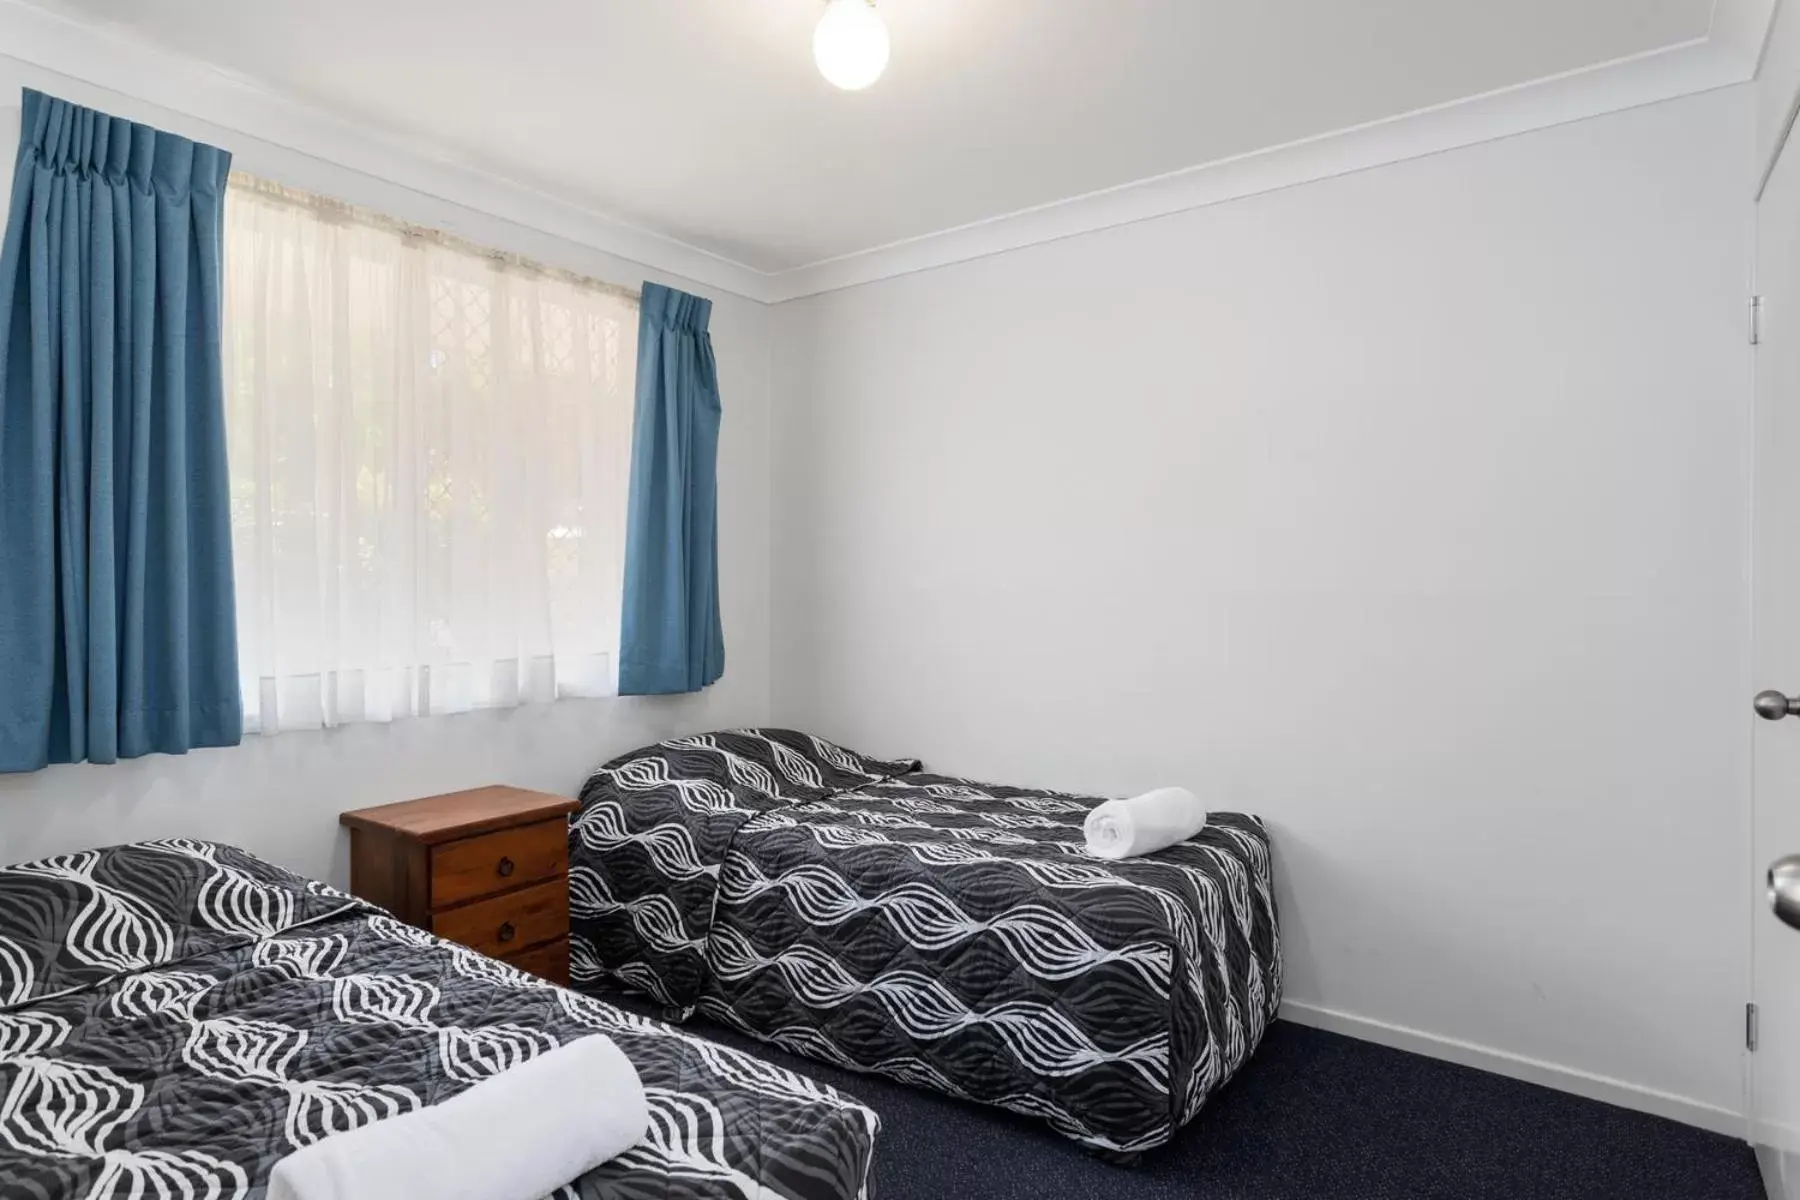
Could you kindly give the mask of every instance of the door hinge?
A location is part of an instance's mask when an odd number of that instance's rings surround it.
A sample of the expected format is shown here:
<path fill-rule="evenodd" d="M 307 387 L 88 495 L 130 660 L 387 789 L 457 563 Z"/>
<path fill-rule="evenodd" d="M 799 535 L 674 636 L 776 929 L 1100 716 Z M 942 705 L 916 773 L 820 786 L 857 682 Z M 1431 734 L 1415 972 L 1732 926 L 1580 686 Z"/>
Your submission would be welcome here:
<path fill-rule="evenodd" d="M 1759 1034 L 1758 1023 L 1758 1009 L 1756 1003 L 1752 1002 L 1745 1005 L 1745 1046 L 1748 1051 L 1755 1052 L 1758 1047 Z"/>
<path fill-rule="evenodd" d="M 1760 345 L 1762 338 L 1762 326 L 1763 296 L 1757 295 L 1751 297 L 1749 302 L 1750 316 L 1750 332 L 1749 341 L 1752 346 Z"/>

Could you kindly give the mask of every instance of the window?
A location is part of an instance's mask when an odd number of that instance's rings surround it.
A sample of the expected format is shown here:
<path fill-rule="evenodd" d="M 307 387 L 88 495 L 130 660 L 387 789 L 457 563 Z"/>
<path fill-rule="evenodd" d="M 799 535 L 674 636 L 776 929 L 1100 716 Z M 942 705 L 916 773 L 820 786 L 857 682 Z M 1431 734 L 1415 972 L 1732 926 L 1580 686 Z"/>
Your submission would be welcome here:
<path fill-rule="evenodd" d="M 614 692 L 639 303 L 625 290 L 546 269 L 327 200 L 234 174 L 226 210 L 225 360 L 240 654 L 247 726 L 269 732 Z"/>

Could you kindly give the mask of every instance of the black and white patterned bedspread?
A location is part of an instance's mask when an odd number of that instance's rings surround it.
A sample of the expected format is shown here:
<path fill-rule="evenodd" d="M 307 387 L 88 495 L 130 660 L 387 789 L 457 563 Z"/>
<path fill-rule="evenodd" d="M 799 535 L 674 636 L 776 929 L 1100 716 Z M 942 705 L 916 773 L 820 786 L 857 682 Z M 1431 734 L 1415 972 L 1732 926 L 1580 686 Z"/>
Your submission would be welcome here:
<path fill-rule="evenodd" d="M 876 1121 L 873 1113 L 822 1084 L 539 980 L 400 923 L 373 907 L 224 845 L 171 839 L 61 856 L 0 869 L 0 1195 L 10 1198 L 125 1197 L 195 1200 L 261 1197 L 277 1159 L 328 1134 L 433 1103 L 561 1043 L 598 1031 L 611 1037 L 634 1062 L 649 1096 L 653 1124 L 643 1143 L 557 1192 L 559 1200 L 665 1200 L 724 1197 L 836 1200 L 865 1195 Z"/>
<path fill-rule="evenodd" d="M 1109 863 L 1083 853 L 1082 820 L 1102 798 L 1000 786 L 924 773 L 917 762 L 876 760 L 792 730 L 747 730 L 670 740 L 607 763 L 587 782 L 571 831 L 572 966 L 578 987 L 615 980 L 653 996 L 683 1020 L 696 1010 L 795 1052 L 1040 1117 L 1079 1143 L 1126 1156 L 1165 1143 L 1250 1056 L 1280 1004 L 1281 965 L 1268 836 L 1258 817 L 1216 812 L 1198 837 L 1150 856 Z"/>

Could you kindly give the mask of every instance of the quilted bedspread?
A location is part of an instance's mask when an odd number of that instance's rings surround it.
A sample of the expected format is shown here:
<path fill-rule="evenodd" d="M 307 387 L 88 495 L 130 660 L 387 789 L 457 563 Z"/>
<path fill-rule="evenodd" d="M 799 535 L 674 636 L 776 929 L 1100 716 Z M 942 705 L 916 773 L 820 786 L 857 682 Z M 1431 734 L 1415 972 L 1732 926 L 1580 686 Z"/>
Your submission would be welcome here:
<path fill-rule="evenodd" d="M 1098 1150 L 1127 1156 L 1165 1143 L 1250 1056 L 1280 1004 L 1280 949 L 1267 832 L 1256 817 L 1216 812 L 1198 837 L 1150 856 L 1110 863 L 1083 853 L 1082 819 L 1102 798 L 988 784 L 922 772 L 915 760 L 877 760 L 798 732 L 765 728 L 674 739 L 609 762 L 589 779 L 570 833 L 574 976 L 579 987 L 616 981 L 651 995 L 682 1020 L 696 1011 L 798 1053 L 1040 1117 L 1071 1138 Z"/>
<path fill-rule="evenodd" d="M 557 1200 L 668 1200 L 710 1197 L 834 1200 L 865 1195 L 876 1125 L 875 1114 L 822 1084 L 543 981 L 407 926 L 372 907 L 226 846 L 170 839 L 67 855 L 0 868 L 0 1196 L 52 1200 L 68 1197 L 155 1197 L 165 1200 L 260 1198 L 277 1159 L 321 1137 L 440 1100 L 556 1045 L 596 1031 L 610 1036 L 633 1061 L 648 1092 L 653 1124 L 640 1145 L 559 1190 Z"/>

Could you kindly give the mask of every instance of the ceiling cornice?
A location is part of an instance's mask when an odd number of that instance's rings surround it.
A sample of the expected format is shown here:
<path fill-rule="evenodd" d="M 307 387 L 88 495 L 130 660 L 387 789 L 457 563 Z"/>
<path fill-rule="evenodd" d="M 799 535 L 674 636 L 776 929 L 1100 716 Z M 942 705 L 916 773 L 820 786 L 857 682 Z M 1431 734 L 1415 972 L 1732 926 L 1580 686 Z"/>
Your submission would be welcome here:
<path fill-rule="evenodd" d="M 296 172 L 291 155 L 317 160 L 442 201 L 604 251 L 660 272 L 763 301 L 769 293 L 767 274 L 680 241 L 426 149 L 194 59 L 177 55 L 118 29 L 83 22 L 15 0 L 0 0 L 0 58 L 12 59 L 28 72 L 61 77 L 51 89 L 75 101 L 97 105 L 126 116 L 151 115 L 134 111 L 148 106 L 164 128 L 224 146 L 244 169 L 304 188 L 318 186 Z"/>
<path fill-rule="evenodd" d="M 134 106 L 172 129 L 227 145 L 244 168 L 304 187 L 310 182 L 291 160 L 296 155 L 618 256 L 658 272 L 768 303 L 776 303 L 960 262 L 1747 81 L 1756 72 L 1777 0 L 1716 0 L 1709 35 L 1680 45 L 1112 188 L 780 272 L 764 272 L 381 132 L 109 27 L 92 25 L 15 0 L 0 0 L 0 53 L 68 97 L 130 114 Z"/>
<path fill-rule="evenodd" d="M 1131 183 L 774 274 L 772 301 L 796 299 L 1131 223 L 1744 82 L 1754 77 L 1778 0 L 1716 0 L 1708 36 L 1658 50 Z"/>

